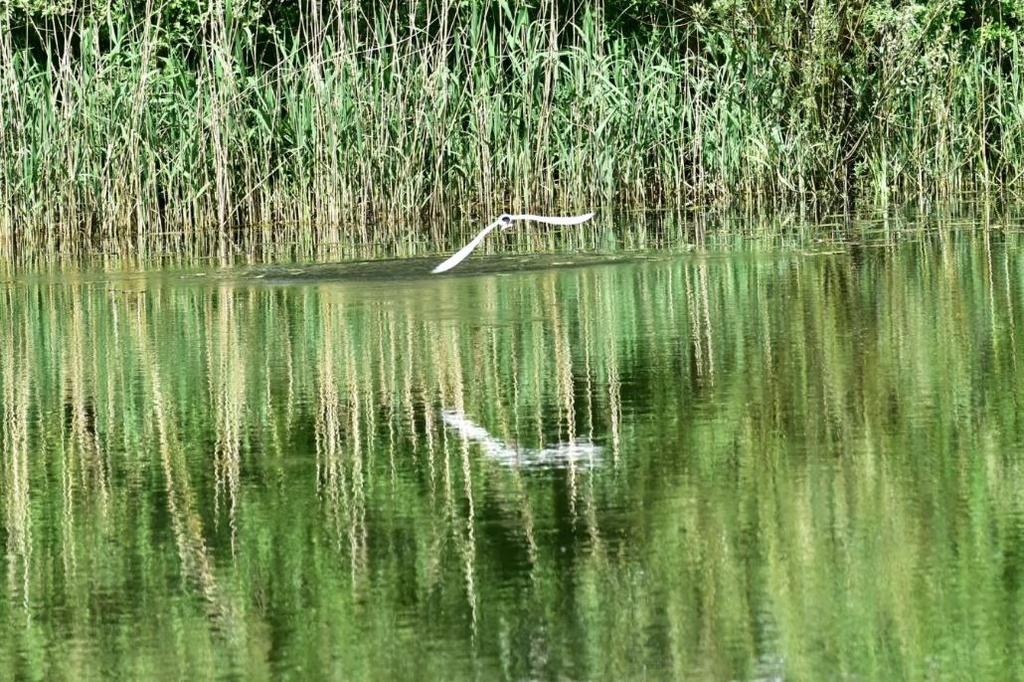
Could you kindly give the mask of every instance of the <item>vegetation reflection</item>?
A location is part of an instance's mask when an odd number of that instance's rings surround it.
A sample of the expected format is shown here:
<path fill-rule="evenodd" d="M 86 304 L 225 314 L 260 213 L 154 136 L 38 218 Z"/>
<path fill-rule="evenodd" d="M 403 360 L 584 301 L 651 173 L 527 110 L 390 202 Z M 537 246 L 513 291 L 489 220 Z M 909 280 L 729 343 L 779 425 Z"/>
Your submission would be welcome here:
<path fill-rule="evenodd" d="M 823 254 L 788 250 L 723 256 L 710 252 L 621 264 L 435 280 L 269 284 L 241 273 L 212 283 L 188 276 L 36 278 L 6 285 L 0 298 L 0 410 L 5 599 L 0 605 L 0 675 L 6 678 L 200 676 L 229 669 L 256 678 L 283 670 L 348 677 L 415 675 L 625 677 L 656 673 L 682 677 L 958 676 L 1020 669 L 1022 470 L 1021 288 L 1024 277 L 1016 234 L 988 231 L 978 236 L 945 232 L 921 241 Z M 499 440 L 535 449 L 587 441 L 602 449 L 599 461 L 563 460 L 540 468 L 507 465 L 443 420 L 445 410 L 465 415 Z"/>

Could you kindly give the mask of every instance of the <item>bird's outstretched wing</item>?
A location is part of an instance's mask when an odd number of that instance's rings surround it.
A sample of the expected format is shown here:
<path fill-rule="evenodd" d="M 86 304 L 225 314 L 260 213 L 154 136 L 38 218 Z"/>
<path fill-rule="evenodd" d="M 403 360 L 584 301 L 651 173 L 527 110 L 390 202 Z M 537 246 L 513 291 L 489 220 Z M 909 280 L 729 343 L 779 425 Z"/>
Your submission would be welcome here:
<path fill-rule="evenodd" d="M 583 223 L 593 217 L 593 212 L 582 215 L 565 217 L 522 214 L 504 215 L 481 230 L 471 241 L 450 257 L 432 270 L 432 274 L 443 273 L 453 268 L 465 259 L 493 229 L 502 224 L 511 225 L 512 221 L 527 220 L 556 225 L 575 225 Z"/>
<path fill-rule="evenodd" d="M 594 216 L 593 212 L 575 216 L 560 217 L 556 216 L 544 216 L 532 214 L 515 214 L 511 215 L 512 221 L 521 220 L 527 220 L 556 225 L 575 225 L 580 224 L 590 219 Z"/>
<path fill-rule="evenodd" d="M 446 272 L 456 266 L 470 254 L 491 231 L 501 224 L 500 219 L 490 224 L 478 233 L 474 238 L 458 251 L 431 271 L 434 274 Z"/>

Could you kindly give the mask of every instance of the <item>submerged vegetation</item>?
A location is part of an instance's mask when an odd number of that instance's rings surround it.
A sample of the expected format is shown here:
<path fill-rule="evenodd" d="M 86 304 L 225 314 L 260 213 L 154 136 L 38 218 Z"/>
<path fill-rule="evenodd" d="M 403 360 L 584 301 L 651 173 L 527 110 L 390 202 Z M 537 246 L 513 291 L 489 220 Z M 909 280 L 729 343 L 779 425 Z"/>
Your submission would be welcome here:
<path fill-rule="evenodd" d="M 487 215 L 504 208 L 658 207 L 717 204 L 790 205 L 809 201 L 949 196 L 963 192 L 1016 189 L 1024 176 L 1024 38 L 1012 3 L 939 0 L 933 2 L 712 0 L 689 3 L 631 0 L 606 2 L 401 0 L 385 3 L 147 0 L 3 1 L 0 8 L 0 249 L 74 253 L 196 248 L 213 253 L 268 244 L 419 240 L 413 220 L 446 215 L 453 207 Z"/>

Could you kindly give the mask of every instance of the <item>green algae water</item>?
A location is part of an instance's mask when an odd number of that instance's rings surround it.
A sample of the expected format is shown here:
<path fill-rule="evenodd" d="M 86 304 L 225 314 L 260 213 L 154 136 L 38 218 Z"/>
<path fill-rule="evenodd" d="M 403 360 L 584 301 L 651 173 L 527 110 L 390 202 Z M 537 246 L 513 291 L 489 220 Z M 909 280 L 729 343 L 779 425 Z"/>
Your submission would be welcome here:
<path fill-rule="evenodd" d="M 1010 679 L 1024 676 L 1024 285 L 1023 236 L 1003 231 L 944 232 L 904 241 L 816 250 L 754 247 L 640 255 L 626 260 L 477 257 L 447 277 L 431 277 L 427 261 L 119 274 L 85 271 L 7 277 L 0 285 L 0 587 L 0 679 Z"/>

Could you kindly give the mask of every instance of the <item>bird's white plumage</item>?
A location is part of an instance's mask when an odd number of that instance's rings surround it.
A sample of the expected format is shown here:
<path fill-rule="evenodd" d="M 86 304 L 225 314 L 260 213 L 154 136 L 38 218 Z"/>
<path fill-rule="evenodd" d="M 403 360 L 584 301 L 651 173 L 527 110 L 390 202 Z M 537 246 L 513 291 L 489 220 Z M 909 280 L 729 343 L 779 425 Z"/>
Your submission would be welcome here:
<path fill-rule="evenodd" d="M 564 217 L 554 216 L 544 216 L 532 214 L 518 214 L 504 215 L 484 228 L 469 242 L 457 252 L 432 270 L 433 274 L 443 273 L 453 268 L 470 255 L 489 233 L 504 222 L 506 230 L 514 221 L 532 221 L 555 225 L 578 225 L 592 218 L 594 214 L 593 212 L 581 215 Z"/>
<path fill-rule="evenodd" d="M 580 224 L 590 219 L 594 216 L 593 212 L 575 216 L 560 217 L 558 216 L 545 216 L 530 214 L 514 214 L 509 217 L 514 221 L 526 220 L 556 225 L 575 225 Z"/>
<path fill-rule="evenodd" d="M 468 256 L 491 231 L 501 224 L 501 221 L 495 221 L 487 226 L 480 232 L 468 243 L 461 249 L 432 270 L 432 274 L 436 274 L 444 272 L 454 267 Z"/>

